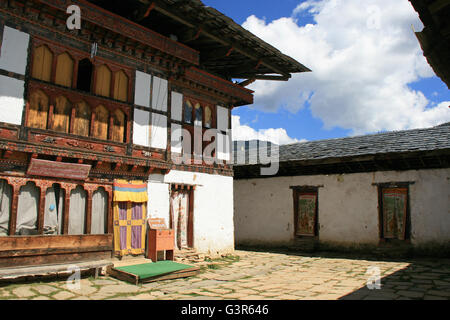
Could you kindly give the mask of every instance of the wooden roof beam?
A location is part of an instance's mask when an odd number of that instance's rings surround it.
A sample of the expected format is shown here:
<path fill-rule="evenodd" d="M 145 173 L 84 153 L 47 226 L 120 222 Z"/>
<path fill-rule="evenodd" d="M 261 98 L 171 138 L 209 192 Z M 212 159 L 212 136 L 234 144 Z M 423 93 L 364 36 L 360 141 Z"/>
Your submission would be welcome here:
<path fill-rule="evenodd" d="M 257 61 L 261 60 L 261 65 L 265 66 L 273 71 L 273 73 L 277 73 L 286 77 L 291 75 L 287 72 L 286 72 L 268 62 L 264 59 L 262 59 L 253 54 L 250 53 L 244 48 L 231 40 L 224 37 L 215 36 L 215 35 L 207 31 L 209 29 L 203 24 L 199 24 L 195 25 L 186 19 L 186 17 L 181 17 L 173 13 L 172 14 L 173 9 L 168 7 L 159 0 L 155 0 L 155 10 L 191 28 L 195 29 L 202 28 L 202 34 L 228 47 L 233 47 L 235 51 L 240 53 L 244 55 L 253 60 Z"/>

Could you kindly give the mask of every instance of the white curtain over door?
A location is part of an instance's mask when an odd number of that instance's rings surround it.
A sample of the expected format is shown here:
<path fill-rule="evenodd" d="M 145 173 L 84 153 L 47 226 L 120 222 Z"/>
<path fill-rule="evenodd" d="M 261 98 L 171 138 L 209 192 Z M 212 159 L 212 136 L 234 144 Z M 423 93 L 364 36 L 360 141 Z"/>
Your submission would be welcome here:
<path fill-rule="evenodd" d="M 81 186 L 77 186 L 77 188 L 72 191 L 70 195 L 69 221 L 68 230 L 68 234 L 73 235 L 79 235 L 84 234 L 85 228 L 86 211 L 86 207 L 87 195 L 85 190 Z"/>
<path fill-rule="evenodd" d="M 12 198 L 12 187 L 4 180 L 0 180 L 0 236 L 8 236 L 10 214 Z"/>
<path fill-rule="evenodd" d="M 40 191 L 38 187 L 32 182 L 28 182 L 26 185 L 21 187 L 19 195 L 17 213 L 16 232 L 20 234 L 30 234 L 37 233 L 37 221 L 39 206 Z"/>
<path fill-rule="evenodd" d="M 188 247 L 187 237 L 188 235 L 188 222 L 189 202 L 189 198 L 187 193 L 181 192 L 174 192 L 172 196 L 172 203 L 171 201 L 173 217 L 172 218 L 172 228 L 175 234 L 175 246 L 179 248 L 179 249 Z"/>
<path fill-rule="evenodd" d="M 102 188 L 100 188 L 93 193 L 92 203 L 91 234 L 106 234 L 107 219 L 108 199 L 108 193 Z"/>
<path fill-rule="evenodd" d="M 44 234 L 52 235 L 61 234 L 62 232 L 62 226 L 64 206 L 64 191 L 57 184 L 52 187 L 47 189 L 45 201 L 44 226 Z"/>

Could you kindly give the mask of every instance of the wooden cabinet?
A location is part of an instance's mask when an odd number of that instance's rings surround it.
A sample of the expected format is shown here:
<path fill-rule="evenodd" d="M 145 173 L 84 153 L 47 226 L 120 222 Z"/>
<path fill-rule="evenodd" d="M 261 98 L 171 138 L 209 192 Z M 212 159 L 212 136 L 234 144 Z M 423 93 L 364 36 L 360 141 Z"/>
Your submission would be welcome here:
<path fill-rule="evenodd" d="M 153 262 L 157 262 L 157 255 L 158 251 L 166 251 L 166 260 L 174 260 L 174 244 L 175 240 L 174 235 L 174 230 L 170 229 L 167 229 L 165 224 L 164 219 L 148 219 L 149 228 L 147 238 L 147 258 L 151 259 Z"/>

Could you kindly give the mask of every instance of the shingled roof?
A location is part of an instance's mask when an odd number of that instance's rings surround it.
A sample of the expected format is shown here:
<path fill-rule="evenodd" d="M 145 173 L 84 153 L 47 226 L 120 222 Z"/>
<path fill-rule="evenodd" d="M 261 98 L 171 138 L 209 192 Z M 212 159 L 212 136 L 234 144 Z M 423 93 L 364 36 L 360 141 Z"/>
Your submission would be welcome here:
<path fill-rule="evenodd" d="M 289 174 L 289 169 L 303 167 L 303 172 L 307 173 L 307 169 L 316 166 L 325 166 L 330 169 L 329 173 L 342 170 L 346 172 L 367 171 L 386 169 L 402 170 L 423 167 L 445 167 L 449 165 L 450 151 L 450 123 L 430 128 L 389 132 L 360 136 L 314 141 L 278 146 L 280 167 L 285 170 L 284 175 Z M 256 162 L 255 154 L 246 150 L 246 164 L 235 164 L 235 175 L 243 177 L 244 173 L 255 172 L 251 169 L 245 169 L 245 167 L 261 167 Z M 357 167 L 349 164 L 358 162 Z"/>
<path fill-rule="evenodd" d="M 279 147 L 280 157 L 280 161 L 305 160 L 350 157 L 366 155 L 419 151 L 427 151 L 443 149 L 450 149 L 450 122 L 445 125 L 426 129 L 398 131 L 335 139 L 323 140 L 285 145 Z"/>

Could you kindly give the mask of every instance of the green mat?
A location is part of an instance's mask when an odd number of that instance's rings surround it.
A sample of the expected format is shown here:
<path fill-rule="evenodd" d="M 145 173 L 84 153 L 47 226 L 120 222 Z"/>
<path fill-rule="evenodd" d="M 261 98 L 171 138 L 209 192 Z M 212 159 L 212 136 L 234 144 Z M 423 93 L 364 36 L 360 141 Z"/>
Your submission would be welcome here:
<path fill-rule="evenodd" d="M 120 267 L 116 267 L 115 269 L 122 271 L 139 276 L 140 279 L 144 279 L 153 277 L 182 270 L 192 268 L 192 266 L 176 263 L 172 261 L 160 261 L 153 263 L 147 263 L 135 265 Z"/>

